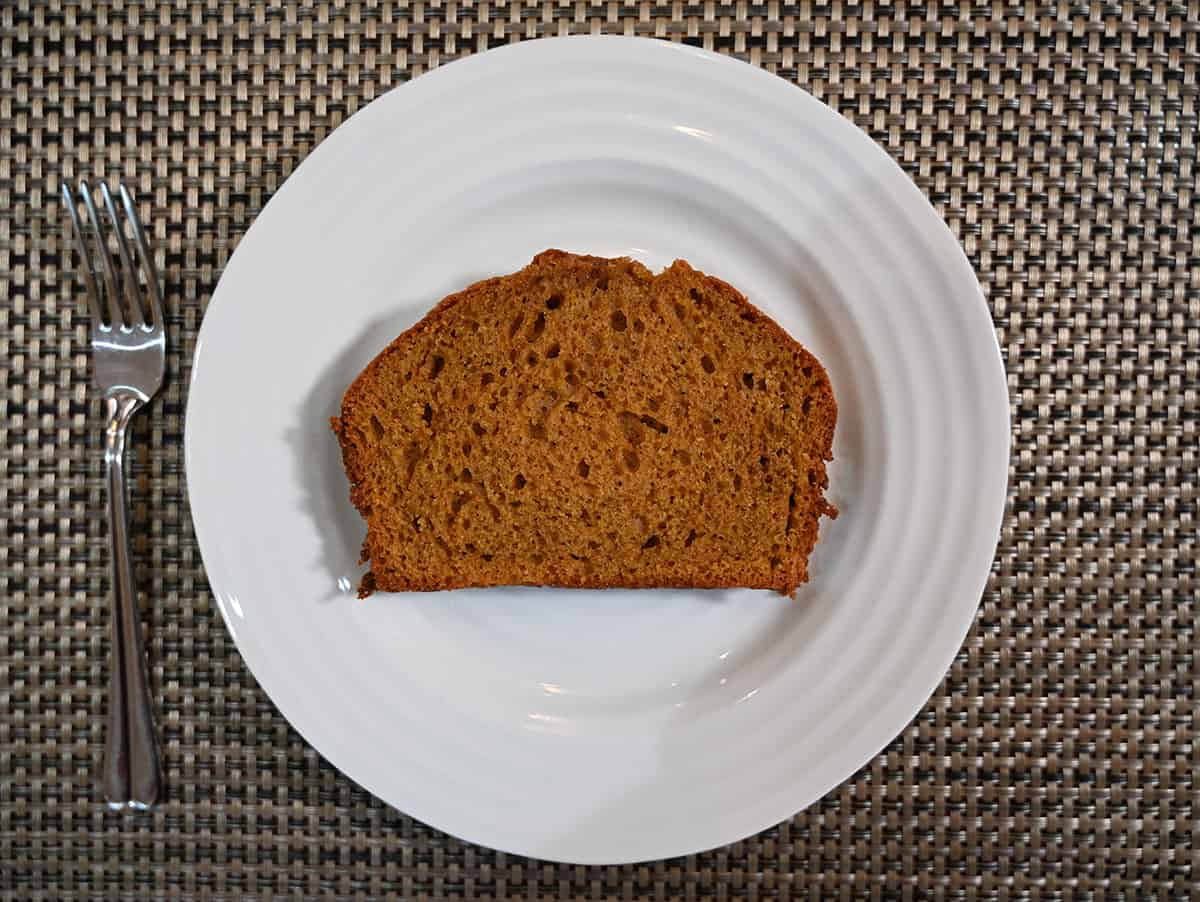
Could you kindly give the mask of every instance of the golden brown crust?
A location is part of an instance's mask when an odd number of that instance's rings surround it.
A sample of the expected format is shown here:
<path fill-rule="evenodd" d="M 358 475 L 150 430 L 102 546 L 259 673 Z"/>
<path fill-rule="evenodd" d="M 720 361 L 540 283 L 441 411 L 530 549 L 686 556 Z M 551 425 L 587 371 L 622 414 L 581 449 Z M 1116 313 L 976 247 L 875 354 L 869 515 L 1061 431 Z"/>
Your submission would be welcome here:
<path fill-rule="evenodd" d="M 518 274 L 482 281 L 446 298 L 372 360 L 345 393 L 340 417 L 332 418 L 355 506 L 369 523 L 362 556 L 373 563 L 359 592 L 443 589 L 495 585 L 550 585 L 585 588 L 618 587 L 771 588 L 787 595 L 808 578 L 807 559 L 817 541 L 819 517 L 838 513 L 824 498 L 837 410 L 828 376 L 819 362 L 733 287 L 678 261 L 656 277 L 634 260 L 582 256 L 548 249 Z M 662 375 L 660 396 L 629 394 L 631 355 L 641 348 L 643 366 Z M 522 509 L 525 477 L 518 471 L 516 489 L 502 486 L 515 470 L 532 468 L 540 482 L 532 516 Z M 516 402 L 505 387 L 490 390 L 500 351 L 507 350 Z M 569 445 L 579 459 L 579 480 L 567 484 L 560 445 Z M 491 512 L 491 531 L 458 515 L 474 505 Z M 670 428 L 655 415 L 671 390 L 677 396 Z M 564 523 L 558 502 L 579 508 L 586 527 Z M 538 328 L 561 340 L 532 351 L 543 335 L 523 319 L 536 308 Z M 483 475 L 471 475 L 472 436 L 474 428 L 480 452 L 491 442 L 489 457 L 473 459 Z M 468 413 L 486 404 L 497 413 L 486 429 Z M 770 548 L 755 531 L 764 516 L 776 534 Z M 711 534 L 701 531 L 709 525 L 741 527 L 747 535 Z M 740 470 L 753 444 L 762 472 Z M 728 369 L 747 366 L 742 393 Z M 597 331 L 609 323 L 617 333 L 597 345 Z M 713 463 L 699 473 L 690 450 Z M 718 425 L 726 409 L 734 411 L 727 432 Z M 636 414 L 656 433 L 647 443 Z M 671 556 L 648 561 L 661 543 Z M 786 476 L 792 489 L 764 485 Z M 638 472 L 643 455 L 658 469 Z M 724 494 L 749 496 L 749 502 L 729 502 Z M 525 558 L 511 550 L 528 538 Z M 650 533 L 641 549 L 629 544 Z M 685 369 L 699 359 L 703 372 Z M 581 416 L 563 419 L 563 407 Z M 453 384 L 453 399 L 439 394 Z M 788 399 L 804 406 L 798 416 Z M 529 350 L 528 367 L 518 356 Z"/>

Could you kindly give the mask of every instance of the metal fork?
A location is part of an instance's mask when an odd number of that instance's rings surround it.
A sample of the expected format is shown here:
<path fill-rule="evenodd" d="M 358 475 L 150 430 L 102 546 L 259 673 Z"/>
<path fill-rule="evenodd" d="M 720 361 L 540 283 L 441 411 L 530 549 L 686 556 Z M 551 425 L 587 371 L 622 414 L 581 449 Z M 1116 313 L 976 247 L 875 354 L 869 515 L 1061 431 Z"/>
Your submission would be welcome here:
<path fill-rule="evenodd" d="M 109 670 L 109 709 L 103 770 L 103 789 L 110 808 L 143 810 L 155 803 L 160 791 L 160 765 L 132 566 L 124 462 L 127 426 L 136 412 L 160 389 L 164 377 L 165 333 L 158 276 L 129 192 L 124 185 L 118 186 L 125 225 L 106 183 L 99 186 L 108 222 L 107 229 L 86 182 L 77 188 L 90 224 L 91 254 L 74 194 L 64 182 L 61 197 L 71 219 L 81 275 L 86 286 L 91 320 L 91 340 L 95 385 L 103 396 L 106 414 L 105 457 L 107 480 L 107 516 L 111 549 L 113 609 L 112 651 Z M 125 223 L 131 230 L 140 263 L 141 281 L 126 238 Z M 109 242 L 115 243 L 121 271 L 115 267 Z"/>

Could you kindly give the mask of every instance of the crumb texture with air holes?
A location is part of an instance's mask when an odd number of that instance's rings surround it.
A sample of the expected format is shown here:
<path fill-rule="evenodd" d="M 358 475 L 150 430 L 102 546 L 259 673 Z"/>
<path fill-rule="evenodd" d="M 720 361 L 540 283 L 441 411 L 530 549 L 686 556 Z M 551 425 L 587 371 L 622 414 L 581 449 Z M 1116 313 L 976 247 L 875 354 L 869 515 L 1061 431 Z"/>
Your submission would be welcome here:
<path fill-rule="evenodd" d="M 332 426 L 341 446 L 353 502 L 368 524 L 362 559 L 370 564 L 359 593 L 521 584 L 573 587 L 752 587 L 790 593 L 807 578 L 807 559 L 817 539 L 819 517 L 837 515 L 824 496 L 837 411 L 829 379 L 816 359 L 732 287 L 679 261 L 656 276 L 635 260 L 579 256 L 551 249 L 516 274 L 485 280 L 445 299 L 375 358 L 348 389 Z"/>

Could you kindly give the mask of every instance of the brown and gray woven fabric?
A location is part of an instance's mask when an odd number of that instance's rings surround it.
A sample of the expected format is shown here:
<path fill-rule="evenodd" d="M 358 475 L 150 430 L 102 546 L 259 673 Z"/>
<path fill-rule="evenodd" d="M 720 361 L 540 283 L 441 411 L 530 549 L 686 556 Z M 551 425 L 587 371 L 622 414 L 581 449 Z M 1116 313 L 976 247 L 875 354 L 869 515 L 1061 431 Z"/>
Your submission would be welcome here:
<path fill-rule="evenodd" d="M 299 894 L 552 898 L 1187 897 L 1197 882 L 1197 504 L 1200 349 L 1200 225 L 1196 221 L 1200 3 L 981 3 L 599 2 L 595 0 L 274 0 L 10 0 L 0 5 L 0 651 L 0 896 L 11 899 L 167 895 L 235 897 Z M 639 867 L 572 867 L 537 862 L 464 844 L 387 807 L 334 770 L 295 734 L 250 676 L 211 602 L 187 507 L 181 442 L 186 388 L 197 329 L 224 263 L 258 211 L 306 154 L 348 115 L 382 93 L 454 58 L 506 42 L 571 33 L 617 33 L 683 41 L 737 56 L 797 83 L 864 129 L 910 173 L 961 239 L 984 287 L 1007 363 L 1014 433 L 1007 521 L 975 626 L 940 689 L 904 734 L 850 780 L 794 819 L 725 849 Z M 169 800 L 147 815 L 108 813 L 98 795 L 109 602 L 97 404 L 89 386 L 86 305 L 69 279 L 57 184 L 79 177 L 124 179 L 149 206 L 151 231 L 165 254 L 171 379 L 135 435 L 135 512 Z"/>

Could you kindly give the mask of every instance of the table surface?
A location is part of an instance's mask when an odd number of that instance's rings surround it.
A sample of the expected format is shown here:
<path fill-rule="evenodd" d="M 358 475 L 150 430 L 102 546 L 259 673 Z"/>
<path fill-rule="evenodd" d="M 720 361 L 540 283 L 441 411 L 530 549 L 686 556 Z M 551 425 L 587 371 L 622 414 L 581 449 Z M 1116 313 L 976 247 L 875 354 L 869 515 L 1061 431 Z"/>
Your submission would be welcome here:
<path fill-rule="evenodd" d="M 1049 4 L 703 2 L 284 0 L 262 5 L 236 0 L 9 0 L 0 9 L 0 493 L 0 897 L 48 899 L 150 894 L 720 898 L 905 896 L 1183 897 L 1197 878 L 1196 538 L 1200 264 L 1195 213 L 1200 3 Z M 186 386 L 198 325 L 225 262 L 262 205 L 321 138 L 372 98 L 448 60 L 511 41 L 575 33 L 615 33 L 678 40 L 737 56 L 797 83 L 869 133 L 908 171 L 960 239 L 983 284 L 1006 361 L 1014 429 L 1009 498 L 1002 538 L 974 627 L 941 687 L 904 733 L 845 784 L 791 820 L 722 850 L 638 866 L 580 867 L 542 863 L 465 844 L 382 804 L 324 762 L 290 727 L 249 675 L 212 602 L 187 511 L 182 446 Z M 86 305 L 68 277 L 58 182 L 80 177 L 125 179 L 148 207 L 153 239 L 165 254 L 171 379 L 133 436 L 136 546 L 150 598 L 149 648 L 169 798 L 149 815 L 106 812 L 97 791 L 103 726 L 108 582 L 97 402 L 89 388 Z"/>

